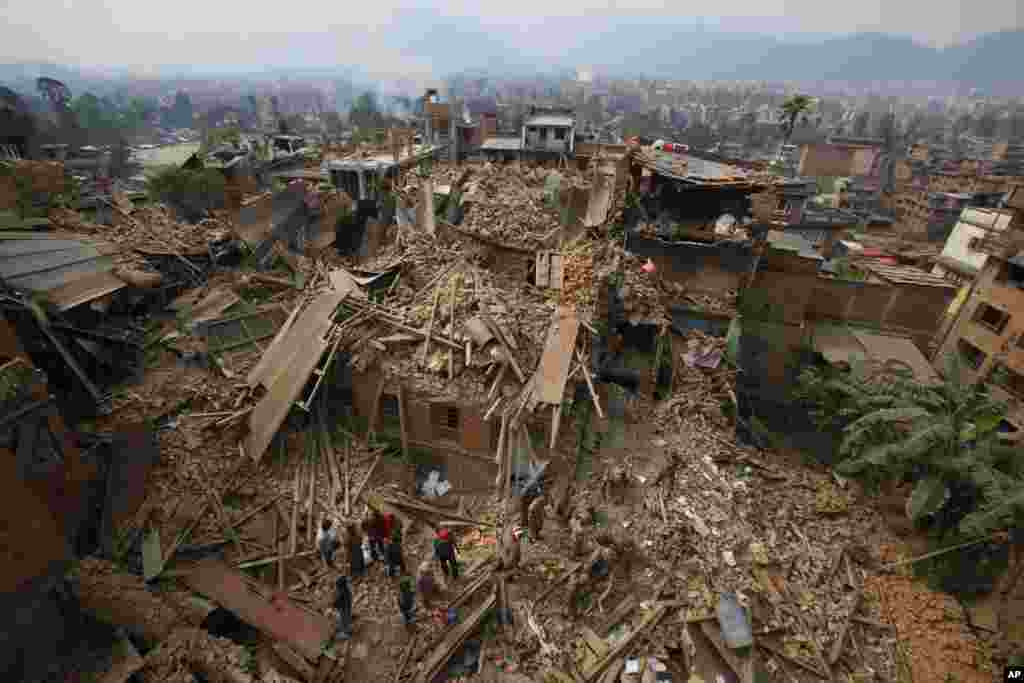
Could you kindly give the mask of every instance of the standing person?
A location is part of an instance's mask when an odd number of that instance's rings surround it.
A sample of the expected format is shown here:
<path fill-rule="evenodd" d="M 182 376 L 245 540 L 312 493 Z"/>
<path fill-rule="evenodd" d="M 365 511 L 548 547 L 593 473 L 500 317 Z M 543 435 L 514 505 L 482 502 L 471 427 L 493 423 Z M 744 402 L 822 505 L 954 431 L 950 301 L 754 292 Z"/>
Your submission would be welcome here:
<path fill-rule="evenodd" d="M 404 561 L 401 542 L 402 538 L 400 529 L 393 528 L 392 533 L 388 541 L 386 549 L 386 576 L 400 576 L 406 572 Z"/>
<path fill-rule="evenodd" d="M 377 511 L 373 511 L 370 516 L 365 526 L 368 538 L 370 543 L 371 553 L 374 560 L 380 561 L 385 559 L 384 552 L 384 542 L 386 538 L 385 528 L 386 524 L 383 516 Z"/>
<path fill-rule="evenodd" d="M 420 564 L 418 571 L 417 588 L 423 604 L 428 610 L 432 608 L 435 599 L 439 598 L 439 590 L 433 574 L 431 562 L 425 561 Z"/>
<path fill-rule="evenodd" d="M 350 567 L 350 573 L 353 578 L 363 576 L 365 572 L 365 563 L 362 546 L 362 534 L 357 523 L 350 523 L 347 529 L 346 540 L 348 548 Z"/>
<path fill-rule="evenodd" d="M 325 518 L 322 523 L 321 527 L 318 531 L 316 539 L 317 548 L 322 561 L 326 567 L 333 567 L 335 553 L 340 544 L 331 519 Z"/>
<path fill-rule="evenodd" d="M 338 612 L 337 622 L 335 636 L 336 639 L 347 640 L 352 637 L 352 607 L 353 603 L 352 596 L 347 576 L 343 575 L 336 580 L 336 595 L 333 606 Z"/>
<path fill-rule="evenodd" d="M 399 582 L 398 603 L 404 626 L 410 626 L 415 617 L 415 583 L 411 577 L 403 574 Z"/>
<path fill-rule="evenodd" d="M 435 557 L 440 563 L 443 571 L 445 575 L 457 580 L 458 576 L 457 555 L 456 547 L 450 539 L 449 530 L 442 528 L 438 531 L 433 543 Z"/>

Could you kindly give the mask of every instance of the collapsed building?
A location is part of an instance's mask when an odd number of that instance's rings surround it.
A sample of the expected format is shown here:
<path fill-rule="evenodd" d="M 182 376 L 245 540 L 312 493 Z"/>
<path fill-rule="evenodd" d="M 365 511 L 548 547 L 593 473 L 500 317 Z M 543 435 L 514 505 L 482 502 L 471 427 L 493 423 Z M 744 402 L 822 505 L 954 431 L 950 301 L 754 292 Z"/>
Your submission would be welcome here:
<path fill-rule="evenodd" d="M 831 363 L 847 361 L 853 352 L 912 362 L 953 290 L 913 271 L 871 266 L 864 282 L 846 282 L 820 270 L 847 214 L 831 214 L 824 228 L 810 222 L 805 190 L 692 160 L 662 159 L 651 150 L 589 148 L 587 163 L 523 166 L 428 164 L 441 150 L 407 142 L 390 154 L 359 154 L 324 165 L 336 188 L 322 189 L 320 174 L 243 202 L 237 212 L 194 225 L 179 224 L 161 207 L 122 208 L 107 227 L 58 211 L 49 219 L 77 237 L 68 244 L 17 246 L 8 257 L 27 253 L 44 268 L 0 271 L 14 292 L 79 281 L 59 268 L 79 264 L 89 277 L 116 278 L 117 290 L 77 294 L 35 334 L 72 333 L 60 342 L 92 382 L 128 351 L 174 355 L 172 367 L 146 373 L 150 396 L 110 397 L 96 419 L 139 403 L 153 410 L 168 474 L 146 490 L 146 463 L 106 477 L 108 491 L 146 492 L 146 505 L 126 504 L 99 536 L 108 544 L 130 528 L 123 556 L 135 583 L 163 581 L 176 587 L 133 603 L 109 566 L 87 561 L 78 584 L 83 605 L 146 636 L 126 667 L 144 680 L 167 680 L 188 671 L 219 680 L 246 681 L 240 647 L 210 640 L 223 632 L 238 640 L 242 621 L 274 644 L 268 671 L 279 669 L 310 680 L 381 679 L 378 659 L 422 683 L 460 671 L 463 658 L 487 665 L 485 654 L 468 646 L 496 607 L 506 634 L 520 627 L 541 654 L 515 654 L 547 681 L 592 680 L 637 664 L 629 653 L 649 635 L 682 650 L 687 619 L 700 619 L 707 647 L 729 653 L 710 614 L 712 589 L 751 581 L 734 559 L 701 579 L 740 539 L 708 531 L 729 517 L 662 493 L 648 503 L 665 532 L 632 518 L 600 533 L 588 552 L 570 560 L 529 557 L 517 574 L 507 533 L 523 523 L 525 502 L 543 491 L 557 510 L 605 506 L 595 489 L 647 491 L 692 464 L 667 455 L 662 469 L 624 471 L 659 400 L 674 420 L 684 413 L 704 426 L 686 447 L 712 453 L 731 406 L 741 435 L 757 414 L 769 422 L 781 413 L 774 389 L 791 376 L 790 360 L 810 344 Z M 417 639 L 381 635 L 394 657 L 369 657 L 368 642 L 328 647 L 333 624 L 324 614 L 332 584 L 309 548 L 322 518 L 358 523 L 365 508 L 394 513 L 405 528 L 453 529 L 465 543 L 465 577 L 447 606 L 461 611 L 458 624 L 426 620 Z M 100 317 L 158 317 L 137 343 L 117 346 L 95 329 Z M 701 496 L 733 496 L 710 457 L 693 459 Z M 652 585 L 637 589 L 626 565 L 646 547 L 680 565 L 651 564 Z M 382 625 L 393 588 L 361 583 L 360 608 Z M 211 235 L 225 231 L 251 259 L 240 268 L 221 259 Z M 189 642 L 224 652 L 222 668 L 186 654 Z M 571 620 L 538 619 L 546 600 L 568 603 Z M 607 590 L 579 615 L 579 596 L 607 577 Z M 39 326 L 26 297 L 17 295 L 18 326 Z M 82 235 L 104 236 L 134 255 L 108 254 Z M 66 355 L 41 346 L 32 350 L 40 365 Z M 680 228 L 663 237 L 646 225 L 661 219 Z M 751 672 L 761 654 L 722 666 Z M 674 531 L 692 536 L 692 546 L 665 542 Z M 670 623 L 665 618 L 688 600 L 694 608 Z M 100 358 L 89 368 L 73 354 L 88 350 Z M 408 543 L 409 558 L 429 559 L 417 543 Z M 82 443 L 120 443 L 101 432 Z M 718 219 L 728 212 L 735 220 L 721 233 Z M 685 552 L 708 566 L 684 565 Z M 192 593 L 205 595 L 206 606 L 195 608 Z M 658 435 L 664 451 L 675 434 Z"/>

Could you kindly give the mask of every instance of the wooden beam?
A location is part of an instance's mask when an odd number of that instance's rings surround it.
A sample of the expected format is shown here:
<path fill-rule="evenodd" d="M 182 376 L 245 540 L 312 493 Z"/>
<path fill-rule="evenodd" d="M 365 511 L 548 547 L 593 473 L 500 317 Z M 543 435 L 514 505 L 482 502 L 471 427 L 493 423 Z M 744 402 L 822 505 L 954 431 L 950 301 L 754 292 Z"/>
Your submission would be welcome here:
<path fill-rule="evenodd" d="M 600 419 L 604 419 L 604 414 L 589 371 L 587 367 L 581 352 L 578 348 L 576 351 L 576 357 L 579 362 L 592 398 L 597 412 Z"/>
<path fill-rule="evenodd" d="M 633 641 L 649 629 L 656 625 L 672 609 L 665 605 L 659 605 L 654 611 L 647 616 L 632 632 L 617 643 L 597 664 L 594 668 L 584 674 L 585 681 L 589 683 L 593 681 L 613 662 L 621 657 L 631 648 Z"/>
<path fill-rule="evenodd" d="M 552 416 L 551 438 L 549 448 L 554 451 L 556 447 L 562 412 L 562 404 L 560 403 L 553 407 Z"/>
<path fill-rule="evenodd" d="M 434 299 L 430 317 L 421 353 L 420 364 L 425 365 L 427 361 L 433 328 L 440 297 L 440 287 L 436 287 L 435 292 Z"/>
<path fill-rule="evenodd" d="M 398 390 L 398 405 L 400 428 L 400 435 L 403 458 L 407 462 L 409 462 L 408 441 L 408 433 L 407 420 L 404 385 L 401 381 L 399 381 Z"/>
<path fill-rule="evenodd" d="M 351 500 L 354 504 L 357 502 L 365 487 L 370 480 L 383 456 L 383 451 L 377 455 L 367 474 L 357 489 Z"/>
<path fill-rule="evenodd" d="M 289 551 L 293 556 L 297 550 L 297 525 L 301 495 L 301 480 L 302 462 L 300 461 L 296 464 L 296 469 L 293 486 L 293 508 L 291 518 Z"/>
<path fill-rule="evenodd" d="M 376 434 L 376 428 L 379 417 L 380 409 L 380 401 L 386 385 L 388 378 L 387 374 L 382 374 L 376 390 L 371 414 L 369 418 L 369 423 L 366 440 L 367 446 L 372 442 Z"/>
<path fill-rule="evenodd" d="M 479 626 L 485 616 L 494 605 L 496 600 L 496 595 L 493 591 L 490 596 L 464 621 L 458 624 L 447 633 L 445 637 L 430 655 L 421 667 L 419 674 L 415 680 L 419 683 L 431 683 L 452 655 Z"/>

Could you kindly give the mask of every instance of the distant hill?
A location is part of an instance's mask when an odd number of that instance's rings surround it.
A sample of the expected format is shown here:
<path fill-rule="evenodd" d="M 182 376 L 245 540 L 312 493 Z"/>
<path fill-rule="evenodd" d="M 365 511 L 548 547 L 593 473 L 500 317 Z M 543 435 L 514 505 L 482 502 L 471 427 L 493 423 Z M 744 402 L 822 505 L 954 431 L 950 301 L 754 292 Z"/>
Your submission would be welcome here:
<path fill-rule="evenodd" d="M 572 69 L 581 64 L 593 65 L 601 74 L 691 79 L 873 82 L 878 81 L 956 81 L 973 86 L 1024 94 L 1020 65 L 1024 50 L 1024 30 L 1011 30 L 983 35 L 968 42 L 943 49 L 932 48 L 905 37 L 879 33 L 863 33 L 825 38 L 802 36 L 787 39 L 769 35 L 734 32 L 639 19 L 619 21 L 611 28 L 600 18 L 553 19 L 526 35 L 517 30 L 487 27 L 474 18 L 442 18 L 432 9 L 405 10 L 393 30 L 380 34 L 381 45 L 417 59 L 429 61 L 436 75 L 481 68 L 494 77 Z M 35 76 L 44 75 L 63 80 L 77 94 L 86 88 L 96 91 L 113 87 L 116 72 L 88 72 L 75 67 L 34 63 L 30 64 L 0 64 L 0 83 L 21 91 L 34 88 Z M 312 73 L 315 65 L 299 69 L 275 68 L 261 65 L 250 74 L 237 67 L 230 69 L 236 78 L 264 79 L 285 74 Z M 372 54 L 367 65 L 329 66 L 317 72 L 320 77 L 342 72 L 354 79 L 372 63 Z M 219 68 L 191 64 L 180 72 L 189 78 L 212 77 Z M 555 43 L 559 49 L 543 51 L 519 43 L 532 41 L 532 45 Z M 173 78 L 175 68 L 164 67 L 159 74 Z"/>
<path fill-rule="evenodd" d="M 864 82 L 910 80 L 939 81 L 959 81 L 983 87 L 1012 84 L 1024 90 L 1019 64 L 1024 53 L 1024 29 L 984 35 L 964 44 L 938 49 L 917 43 L 909 38 L 877 33 L 862 33 L 811 42 L 786 42 L 770 36 L 699 31 L 678 32 L 670 26 L 633 25 L 618 27 L 607 45 L 590 44 L 569 51 L 576 63 L 601 63 L 604 72 L 656 73 L 663 77 L 706 79 L 818 81 L 827 80 Z"/>

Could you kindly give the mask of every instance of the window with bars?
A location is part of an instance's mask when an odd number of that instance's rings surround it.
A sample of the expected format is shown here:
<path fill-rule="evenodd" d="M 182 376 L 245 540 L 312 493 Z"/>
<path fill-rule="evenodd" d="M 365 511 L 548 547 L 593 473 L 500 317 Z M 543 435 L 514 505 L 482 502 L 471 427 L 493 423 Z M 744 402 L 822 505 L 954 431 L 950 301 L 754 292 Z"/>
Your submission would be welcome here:
<path fill-rule="evenodd" d="M 439 404 L 435 404 L 431 406 L 431 421 L 435 438 L 459 441 L 461 422 L 459 408 L 453 405 Z"/>

